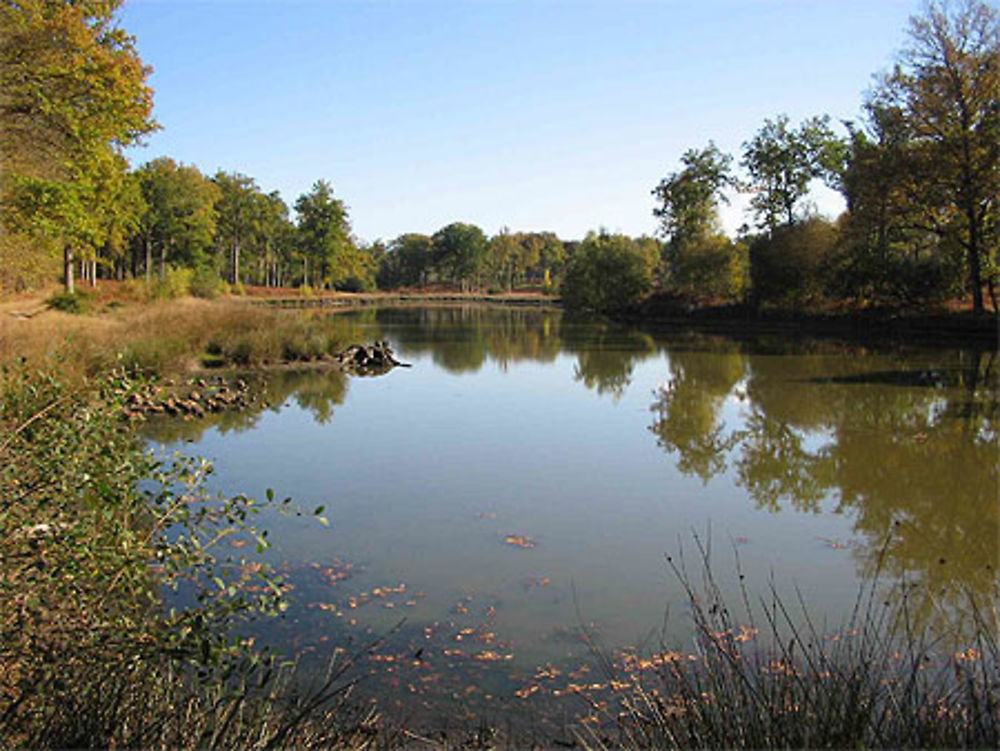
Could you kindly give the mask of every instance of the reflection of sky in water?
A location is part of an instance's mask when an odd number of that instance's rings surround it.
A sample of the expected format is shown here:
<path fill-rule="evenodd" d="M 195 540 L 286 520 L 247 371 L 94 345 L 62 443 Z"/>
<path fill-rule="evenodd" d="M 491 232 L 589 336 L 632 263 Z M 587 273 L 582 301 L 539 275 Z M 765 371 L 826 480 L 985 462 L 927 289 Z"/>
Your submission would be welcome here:
<path fill-rule="evenodd" d="M 583 621 L 596 623 L 605 644 L 637 643 L 662 625 L 665 606 L 672 605 L 667 641 L 689 642 L 685 600 L 663 559 L 682 548 L 695 569 L 693 533 L 712 541 L 717 576 L 725 592 L 735 592 L 737 550 L 751 590 L 766 596 L 772 577 L 781 591 L 801 590 L 818 622 L 840 623 L 857 593 L 855 554 L 830 542 L 849 543 L 855 536 L 856 509 L 837 512 L 839 493 L 825 490 L 816 514 L 760 510 L 740 484 L 734 466 L 740 446 L 727 453 L 727 469 L 705 481 L 677 470 L 677 456 L 662 449 L 650 429 L 654 396 L 682 365 L 712 381 L 715 354 L 708 350 L 675 357 L 656 347 L 633 358 L 627 386 L 603 394 L 579 375 L 586 344 L 545 361 L 510 358 L 450 372 L 434 362 L 433 351 L 396 346 L 413 368 L 396 370 L 381 378 L 351 378 L 343 404 L 333 404 L 333 418 L 321 425 L 291 398 L 277 411 L 264 412 L 255 429 L 240 433 L 207 431 L 193 450 L 216 461 L 216 486 L 262 496 L 268 486 L 308 508 L 325 504 L 331 528 L 300 519 L 269 518 L 274 559 L 296 566 L 328 562 L 337 557 L 358 564 L 364 571 L 335 590 L 343 594 L 405 583 L 407 591 L 426 594 L 404 612 L 369 605 L 350 614 L 360 622 L 386 628 L 403 614 L 412 625 L 448 620 L 464 596 L 495 607 L 493 628 L 523 663 L 557 658 L 566 646 L 552 636 Z M 725 433 L 745 429 L 752 405 L 746 393 L 754 388 L 743 354 L 731 359 L 709 402 Z M 789 415 L 804 414 L 811 400 L 824 400 L 827 387 L 794 378 Z M 837 442 L 834 425 L 792 430 L 804 439 L 800 449 L 811 455 Z M 504 535 L 530 535 L 538 546 L 522 550 L 502 544 Z M 781 372 L 769 355 L 772 401 L 782 397 Z M 389 326 L 371 335 L 395 340 Z M 791 355 L 781 367 L 797 368 Z"/>

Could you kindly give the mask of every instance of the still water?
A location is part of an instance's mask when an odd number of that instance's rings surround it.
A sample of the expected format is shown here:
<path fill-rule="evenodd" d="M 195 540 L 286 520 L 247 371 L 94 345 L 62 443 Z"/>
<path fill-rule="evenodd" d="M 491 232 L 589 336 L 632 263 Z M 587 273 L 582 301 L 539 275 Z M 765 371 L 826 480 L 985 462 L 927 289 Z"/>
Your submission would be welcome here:
<path fill-rule="evenodd" d="M 989 593 L 996 580 L 1000 526 L 998 503 L 998 397 L 996 352 L 903 347 L 874 349 L 826 341 L 732 338 L 678 331 L 649 334 L 600 321 L 570 319 L 558 311 L 514 308 L 444 307 L 368 310 L 337 314 L 348 337 L 357 342 L 388 339 L 400 360 L 413 364 L 378 377 L 350 377 L 331 371 L 268 375 L 266 410 L 150 426 L 151 441 L 212 459 L 219 490 L 263 496 L 268 487 L 308 508 L 325 505 L 330 527 L 295 518 L 265 518 L 274 547 L 268 554 L 295 586 L 287 617 L 260 635 L 290 653 L 325 655 L 331 647 L 385 637 L 384 662 L 412 654 L 446 675 L 430 680 L 390 671 L 389 683 L 404 693 L 421 692 L 436 680 L 453 692 L 446 670 L 467 664 L 527 676 L 541 664 L 583 666 L 589 658 L 584 632 L 606 649 L 687 645 L 691 638 L 686 599 L 664 556 L 685 561 L 696 576 L 698 541 L 711 549 L 712 568 L 724 591 L 735 596 L 739 572 L 753 595 L 802 596 L 816 622 L 834 630 L 853 606 L 860 580 L 878 568 L 886 586 L 905 578 L 925 593 L 920 617 L 962 620 L 961 591 Z M 480 676 L 472 690 L 506 691 Z"/>

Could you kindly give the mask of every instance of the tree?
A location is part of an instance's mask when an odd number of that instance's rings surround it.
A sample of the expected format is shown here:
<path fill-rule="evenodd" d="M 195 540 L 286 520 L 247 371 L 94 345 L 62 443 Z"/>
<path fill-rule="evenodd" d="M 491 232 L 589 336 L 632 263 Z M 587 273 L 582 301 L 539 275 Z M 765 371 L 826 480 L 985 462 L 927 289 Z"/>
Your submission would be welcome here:
<path fill-rule="evenodd" d="M 485 258 L 487 247 L 487 240 L 481 229 L 475 225 L 458 222 L 454 222 L 441 229 L 432 236 L 434 261 L 439 270 L 448 276 L 453 283 L 460 283 L 464 291 L 471 282 L 475 281 Z"/>
<path fill-rule="evenodd" d="M 510 232 L 509 228 L 503 227 L 500 232 L 489 240 L 485 263 L 493 280 L 502 285 L 509 291 L 513 288 L 515 281 L 523 272 L 526 266 L 524 257 L 526 249 L 519 236 Z"/>
<path fill-rule="evenodd" d="M 218 218 L 217 245 L 228 256 L 229 282 L 234 285 L 241 283 L 241 253 L 252 242 L 257 226 L 260 190 L 254 179 L 242 174 L 219 171 L 213 179 L 219 190 L 219 198 L 216 204 L 216 210 Z"/>
<path fill-rule="evenodd" d="M 379 268 L 377 282 L 379 287 L 392 288 L 403 286 L 425 286 L 427 282 L 432 260 L 432 242 L 430 237 L 421 234 L 409 233 L 398 237 L 391 242 Z"/>
<path fill-rule="evenodd" d="M 779 227 L 772 232 L 755 238 L 749 252 L 752 295 L 758 303 L 767 301 L 792 306 L 802 306 L 820 299 L 826 291 L 834 252 L 839 238 L 837 227 L 823 218 L 812 217 L 793 225 Z"/>
<path fill-rule="evenodd" d="M 5 222 L 13 232 L 48 238 L 63 248 L 65 287 L 72 290 L 74 251 L 91 250 L 104 242 L 109 225 L 101 221 L 115 192 L 106 187 L 120 178 L 125 166 L 120 153 L 156 127 L 151 117 L 152 91 L 146 83 L 148 72 L 135 50 L 134 40 L 116 25 L 115 14 L 121 0 L 68 1 L 28 0 L 0 5 L 0 194 L 6 207 Z"/>
<path fill-rule="evenodd" d="M 563 302 L 570 308 L 590 309 L 602 312 L 620 310 L 635 302 L 652 288 L 653 273 L 657 260 L 656 254 L 648 244 L 642 244 L 623 235 L 614 235 L 603 232 L 599 233 L 590 232 L 580 245 L 569 264 L 562 287 Z"/>
<path fill-rule="evenodd" d="M 751 176 L 751 203 L 760 227 L 772 230 L 783 224 L 791 226 L 800 218 L 797 208 L 808 192 L 811 181 L 822 176 L 837 185 L 838 165 L 842 160 L 843 146 L 830 129 L 828 116 L 814 117 L 801 123 L 798 129 L 790 129 L 787 115 L 779 115 L 774 121 L 766 119 L 764 125 L 749 142 L 743 143 L 744 155 L 741 163 Z"/>
<path fill-rule="evenodd" d="M 341 200 L 334 198 L 332 186 L 324 180 L 318 180 L 310 192 L 301 196 L 295 203 L 295 209 L 298 215 L 297 232 L 297 241 L 304 260 L 304 282 L 308 283 L 309 276 L 308 265 L 312 261 L 314 277 L 322 284 L 334 285 L 356 274 L 359 258 L 351 238 L 346 206 Z"/>
<path fill-rule="evenodd" d="M 922 189 L 935 210 L 934 231 L 953 237 L 964 249 L 975 312 L 984 311 L 982 289 L 985 276 L 993 289 L 1000 220 L 1000 34 L 1000 12 L 981 0 L 962 0 L 954 7 L 930 1 L 923 15 L 910 18 L 909 45 L 901 51 L 896 69 L 882 80 L 878 96 L 904 114 L 913 132 L 915 149 L 928 169 Z"/>
<path fill-rule="evenodd" d="M 692 149 L 685 152 L 681 159 L 684 168 L 665 177 L 652 192 L 661 204 L 652 211 L 660 221 L 660 232 L 667 240 L 671 252 L 678 252 L 686 245 L 718 231 L 718 206 L 720 202 L 728 203 L 724 190 L 738 186 L 731 172 L 732 157 L 722 152 L 710 141 L 706 148 L 699 150 Z"/>
<path fill-rule="evenodd" d="M 145 276 L 148 282 L 151 278 L 155 254 L 159 255 L 159 272 L 161 279 L 165 277 L 168 260 L 186 266 L 207 265 L 216 229 L 216 206 L 222 195 L 216 183 L 208 179 L 194 166 L 179 164 L 168 158 L 162 157 L 143 165 L 136 173 L 145 205 L 138 227 L 137 239 L 144 261 Z"/>
<path fill-rule="evenodd" d="M 266 194 L 259 194 L 255 196 L 257 223 L 257 244 L 261 247 L 257 257 L 260 268 L 257 275 L 258 281 L 267 286 L 280 286 L 281 279 L 290 269 L 292 251 L 294 244 L 294 225 L 289 221 L 289 208 L 276 190 Z"/>
<path fill-rule="evenodd" d="M 724 190 L 739 186 L 731 171 L 732 158 L 711 143 L 704 149 L 687 151 L 682 157 L 683 169 L 664 178 L 652 192 L 661 203 L 653 212 L 661 221 L 660 232 L 667 240 L 665 261 L 670 285 L 686 293 L 714 297 L 737 297 L 743 290 L 745 279 L 745 248 L 732 242 L 720 231 L 718 213 L 719 202 L 728 202 Z"/>

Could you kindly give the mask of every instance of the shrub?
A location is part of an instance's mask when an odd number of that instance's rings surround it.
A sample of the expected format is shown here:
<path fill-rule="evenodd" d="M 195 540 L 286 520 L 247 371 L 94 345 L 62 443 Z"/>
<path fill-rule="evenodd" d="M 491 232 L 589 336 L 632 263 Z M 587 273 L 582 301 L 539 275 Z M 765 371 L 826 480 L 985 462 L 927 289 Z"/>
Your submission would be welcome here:
<path fill-rule="evenodd" d="M 164 277 L 153 283 L 153 295 L 160 299 L 176 299 L 188 295 L 194 274 L 193 270 L 186 268 L 167 268 Z"/>
<path fill-rule="evenodd" d="M 92 307 L 92 295 L 86 292 L 78 290 L 74 292 L 61 292 L 54 295 L 47 300 L 47 305 L 52 309 L 73 314 L 82 314 L 90 311 Z"/>
<path fill-rule="evenodd" d="M 791 307 L 799 307 L 822 300 L 831 280 L 839 233 L 836 226 L 821 218 L 814 217 L 794 225 L 781 227 L 754 240 L 750 248 L 750 274 L 753 300 L 758 303 L 768 302 Z"/>
<path fill-rule="evenodd" d="M 676 291 L 704 299 L 738 300 L 742 297 L 747 285 L 749 260 L 746 246 L 734 242 L 723 234 L 703 238 L 676 253 L 670 265 L 670 284 Z"/>
<path fill-rule="evenodd" d="M 125 404 L 145 388 L 120 371 L 68 388 L 53 373 L 35 373 L 19 366 L 0 371 L 0 496 L 6 500 L 0 526 L 0 559 L 5 562 L 0 584 L 0 650 L 3 681 L 0 736 L 9 747 L 202 747 L 216 743 L 241 747 L 260 743 L 265 729 L 273 744 L 306 740 L 294 730 L 307 718 L 299 706 L 284 714 L 272 693 L 243 704 L 239 680 L 258 658 L 231 640 L 231 625 L 240 615 L 275 614 L 283 608 L 279 588 L 267 565 L 217 545 L 234 534 L 266 548 L 265 533 L 254 528 L 251 521 L 263 504 L 241 495 L 230 498 L 212 496 L 203 487 L 211 465 L 195 458 L 157 462 L 123 419 Z M 167 610 L 162 593 L 181 586 L 192 595 L 190 606 Z M 246 735 L 231 735 L 234 713 L 246 718 L 244 709 L 259 719 L 235 722 Z M 253 709 L 275 709 L 263 717 Z M 280 513 L 285 504 L 271 504 Z"/>
<path fill-rule="evenodd" d="M 636 241 L 623 235 L 598 234 L 591 232 L 581 244 L 570 262 L 562 286 L 562 296 L 567 307 L 578 309 L 589 309 L 602 312 L 620 310 L 636 302 L 651 289 L 653 281 L 653 269 L 657 259 Z"/>
<path fill-rule="evenodd" d="M 205 266 L 195 269 L 189 285 L 190 294 L 196 297 L 207 299 L 214 299 L 222 293 L 224 284 L 215 269 Z"/>

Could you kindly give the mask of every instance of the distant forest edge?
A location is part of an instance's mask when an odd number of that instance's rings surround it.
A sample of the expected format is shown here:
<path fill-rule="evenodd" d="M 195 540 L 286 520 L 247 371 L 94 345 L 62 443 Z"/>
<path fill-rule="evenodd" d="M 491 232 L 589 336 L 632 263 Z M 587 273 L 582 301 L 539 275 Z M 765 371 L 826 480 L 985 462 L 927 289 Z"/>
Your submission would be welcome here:
<path fill-rule="evenodd" d="M 737 160 L 711 143 L 684 152 L 678 167 L 653 188 L 658 236 L 634 238 L 601 230 L 571 242 L 550 233 L 501 230 L 491 237 L 473 223 L 453 222 L 431 235 L 407 233 L 389 241 L 363 241 L 352 232 L 347 205 L 322 178 L 289 207 L 278 193 L 265 191 L 248 175 L 218 171 L 214 176 L 165 156 L 133 168 L 124 152 L 157 129 L 148 74 L 133 38 L 117 25 L 118 1 L 27 0 L 0 5 L 0 290 L 15 291 L 46 284 L 60 272 L 68 294 L 73 295 L 78 281 L 132 280 L 152 294 L 213 296 L 249 285 L 298 288 L 305 294 L 323 290 L 363 291 L 434 285 L 499 292 L 527 288 L 561 293 L 567 306 L 614 311 L 656 293 L 694 305 L 745 304 L 803 310 L 834 306 L 927 308 L 970 295 L 974 312 L 998 311 L 1000 220 L 1000 13 L 983 0 L 928 4 L 912 19 L 893 68 L 877 75 L 855 122 L 832 123 L 824 114 L 793 124 L 785 114 L 767 120 L 744 144 Z M 718 208 L 737 192 L 749 196 L 751 220 L 732 238 L 722 231 Z M 810 188 L 819 181 L 843 194 L 847 208 L 835 221 L 818 215 L 809 200 Z"/>

